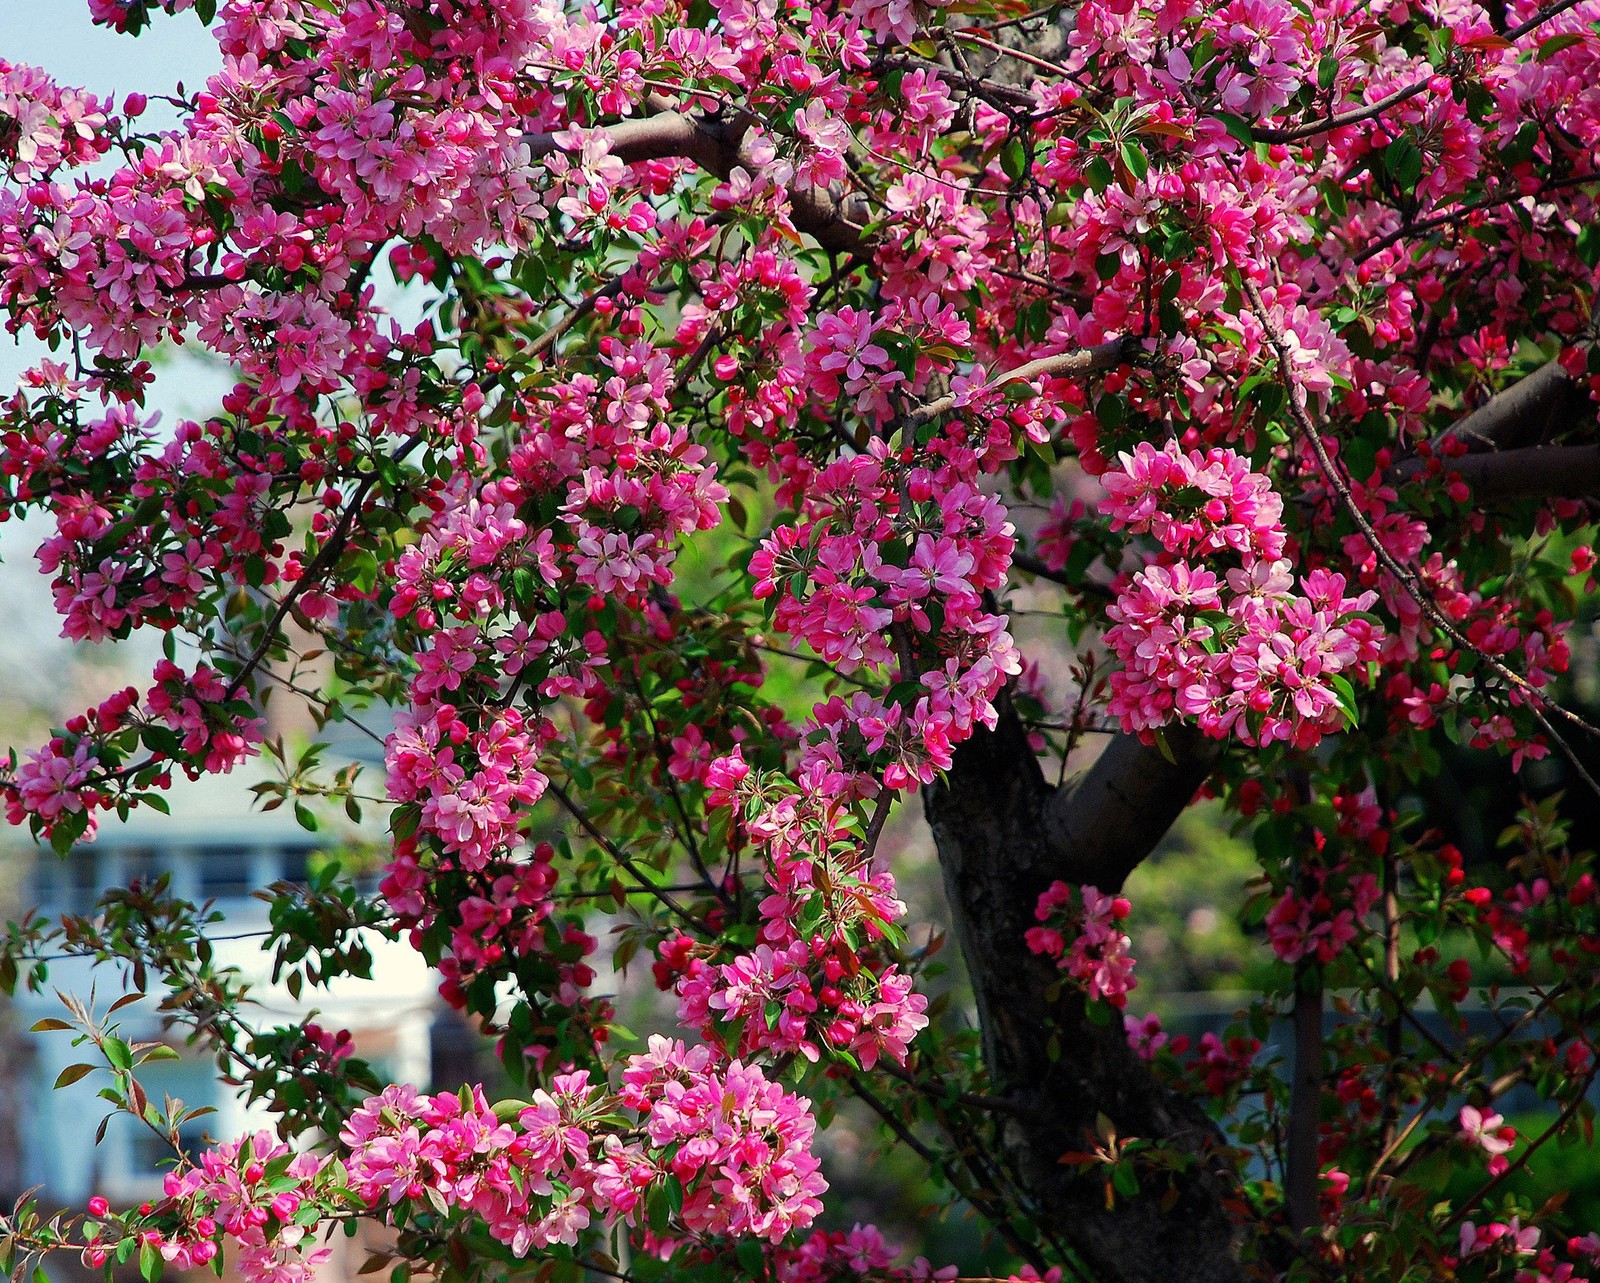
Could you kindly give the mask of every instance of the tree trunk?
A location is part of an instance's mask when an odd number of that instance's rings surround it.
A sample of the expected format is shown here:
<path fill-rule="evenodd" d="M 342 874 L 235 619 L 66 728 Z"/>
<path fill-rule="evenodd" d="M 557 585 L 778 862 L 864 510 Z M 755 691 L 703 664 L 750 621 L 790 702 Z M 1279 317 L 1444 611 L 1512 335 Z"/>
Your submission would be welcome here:
<path fill-rule="evenodd" d="M 1003 1130 L 1006 1156 L 1036 1204 L 1032 1211 L 1052 1235 L 1071 1245 L 1106 1283 L 1231 1283 L 1254 1276 L 1242 1260 L 1242 1217 L 1228 1214 L 1234 1190 L 1208 1155 L 1221 1136 L 1197 1104 L 1161 1085 L 1129 1046 L 1121 1022 L 1095 1023 L 1081 994 L 1068 983 L 1051 999 L 1060 974 L 1051 960 L 1030 953 L 1024 941 L 1038 896 L 1055 878 L 1112 892 L 1159 841 L 1208 774 L 1215 746 L 1190 735 L 1170 736 L 1176 762 L 1128 737 L 1118 737 L 1081 784 L 1060 791 L 1048 786 L 1013 710 L 1004 705 L 996 732 L 981 732 L 959 748 L 946 779 L 923 790 L 961 948 L 971 976 L 992 1090 L 1018 1108 Z M 1118 1138 L 1152 1138 L 1190 1158 L 1182 1171 L 1141 1169 L 1138 1196 L 1108 1195 L 1107 1170 L 1099 1164 L 1063 1165 L 1062 1155 L 1094 1150 L 1099 1116 L 1108 1119 Z"/>

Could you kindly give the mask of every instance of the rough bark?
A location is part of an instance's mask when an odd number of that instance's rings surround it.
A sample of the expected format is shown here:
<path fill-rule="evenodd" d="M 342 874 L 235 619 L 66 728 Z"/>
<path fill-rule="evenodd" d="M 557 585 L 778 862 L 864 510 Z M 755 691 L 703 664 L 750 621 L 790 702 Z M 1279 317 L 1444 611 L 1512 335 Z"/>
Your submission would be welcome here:
<path fill-rule="evenodd" d="M 1497 394 L 1451 428 L 1444 436 L 1465 440 L 1474 448 L 1511 449 L 1550 439 L 1578 425 L 1591 409 L 1583 389 L 1568 375 L 1558 361 L 1553 360 Z"/>
<path fill-rule="evenodd" d="M 1034 1213 L 1054 1235 L 1069 1243 L 1106 1283 L 1231 1283 L 1255 1276 L 1243 1259 L 1244 1235 L 1230 1185 L 1208 1157 L 1219 1136 L 1214 1124 L 1194 1102 L 1162 1086 L 1130 1049 L 1120 1022 L 1097 1024 L 1070 985 L 1049 996 L 1060 976 L 1052 963 L 1029 952 L 1024 939 L 1038 895 L 1054 878 L 1113 891 L 1160 840 L 1210 770 L 1215 748 L 1195 735 L 1171 737 L 1172 756 L 1120 736 L 1079 784 L 1059 791 L 1047 784 L 1018 720 L 1007 706 L 995 732 L 982 732 L 958 749 L 948 777 L 924 790 L 925 809 L 935 837 L 957 933 L 971 975 L 992 1089 L 1018 1109 L 1003 1132 L 1006 1157 L 1035 1201 Z M 1146 1170 L 1138 1197 L 1117 1196 L 1108 1208 L 1104 1172 L 1060 1162 L 1063 1154 L 1093 1150 L 1097 1116 L 1104 1114 L 1120 1137 L 1151 1137 L 1191 1158 L 1176 1176 Z"/>

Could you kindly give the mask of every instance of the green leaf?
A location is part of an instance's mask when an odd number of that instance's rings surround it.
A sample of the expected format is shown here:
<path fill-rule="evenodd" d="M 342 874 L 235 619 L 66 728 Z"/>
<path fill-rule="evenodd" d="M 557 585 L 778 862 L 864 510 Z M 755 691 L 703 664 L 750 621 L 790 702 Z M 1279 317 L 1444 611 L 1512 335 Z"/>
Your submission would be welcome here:
<path fill-rule="evenodd" d="M 126 1042 L 117 1037 L 107 1037 L 102 1044 L 102 1051 L 110 1065 L 115 1069 L 129 1072 L 133 1067 L 133 1059 L 131 1050 Z"/>
<path fill-rule="evenodd" d="M 1120 153 L 1125 164 L 1136 179 L 1143 181 L 1149 173 L 1149 160 L 1142 148 L 1131 139 L 1121 142 Z"/>
<path fill-rule="evenodd" d="M 1376 466 L 1376 451 L 1372 443 L 1362 438 L 1354 438 L 1345 442 L 1340 454 L 1352 476 L 1358 480 L 1370 476 Z"/>
<path fill-rule="evenodd" d="M 1249 398 L 1261 414 L 1270 417 L 1278 413 L 1286 405 L 1287 397 L 1284 387 L 1275 380 L 1267 380 L 1258 385 L 1252 392 Z"/>
<path fill-rule="evenodd" d="M 80 812 L 60 815 L 52 828 L 50 840 L 52 849 L 60 856 L 66 856 L 86 830 L 89 818 L 88 810 Z"/>
<path fill-rule="evenodd" d="M 149 1283 L 155 1283 L 162 1273 L 164 1262 L 160 1252 L 151 1241 L 144 1241 L 139 1248 L 139 1269 L 142 1276 Z"/>
<path fill-rule="evenodd" d="M 1593 268 L 1600 264 L 1600 223 L 1587 221 L 1577 237 L 1576 246 L 1577 254 L 1587 267 Z"/>
<path fill-rule="evenodd" d="M 1413 189 L 1421 177 L 1424 157 L 1419 147 L 1407 137 L 1396 140 L 1385 149 L 1383 157 L 1385 168 L 1398 185 L 1405 189 Z"/>
<path fill-rule="evenodd" d="M 177 1049 L 165 1044 L 158 1044 L 141 1053 L 141 1062 L 160 1061 L 173 1061 L 180 1060 L 181 1056 Z"/>
<path fill-rule="evenodd" d="M 1031 156 L 1024 142 L 1020 137 L 1014 135 L 1002 146 L 999 157 L 1002 171 L 1014 181 L 1021 179 L 1028 173 L 1031 167 Z"/>
<path fill-rule="evenodd" d="M 1230 135 L 1238 141 L 1248 146 L 1254 145 L 1255 140 L 1249 122 L 1242 117 L 1232 113 L 1224 112 L 1217 112 L 1216 118 L 1225 128 Z"/>
<path fill-rule="evenodd" d="M 54 1091 L 77 1082 L 93 1071 L 94 1065 L 80 1063 L 67 1066 L 60 1072 L 53 1086 Z"/>
<path fill-rule="evenodd" d="M 1543 62 L 1565 49 L 1581 44 L 1589 37 L 1584 34 L 1570 32 L 1552 36 L 1541 42 L 1536 53 L 1536 61 Z"/>
<path fill-rule="evenodd" d="M 1348 679 L 1341 675 L 1334 675 L 1330 680 L 1330 684 L 1334 691 L 1341 709 L 1349 726 L 1354 727 L 1359 724 L 1359 712 L 1354 689 Z"/>
<path fill-rule="evenodd" d="M 742 1239 L 736 1249 L 736 1255 L 740 1265 L 750 1279 L 759 1279 L 765 1277 L 765 1260 L 763 1251 L 760 1243 L 751 1239 Z"/>

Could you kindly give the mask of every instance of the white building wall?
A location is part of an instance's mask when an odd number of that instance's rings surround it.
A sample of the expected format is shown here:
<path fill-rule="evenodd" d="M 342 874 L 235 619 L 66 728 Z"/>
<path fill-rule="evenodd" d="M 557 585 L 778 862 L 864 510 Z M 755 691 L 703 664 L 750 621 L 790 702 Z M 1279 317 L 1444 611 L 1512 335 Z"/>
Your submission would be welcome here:
<path fill-rule="evenodd" d="M 327 1030 L 349 1029 L 359 1045 L 374 1037 L 393 1048 L 374 1066 L 388 1079 L 425 1086 L 430 1062 L 429 1030 L 438 1002 L 437 977 L 410 946 L 369 934 L 373 979 L 340 978 L 327 988 L 306 989 L 296 1001 L 283 985 L 270 984 L 271 956 L 261 948 L 269 917 L 264 902 L 235 895 L 215 902 L 224 919 L 211 928 L 217 967 L 236 966 L 250 985 L 252 1004 L 244 1014 L 250 1028 L 267 1029 L 314 1019 Z M 98 1060 L 93 1046 L 73 1047 L 71 1032 L 30 1033 L 34 1056 L 19 1117 L 23 1156 L 22 1187 L 41 1185 L 52 1201 L 78 1205 L 97 1192 L 116 1202 L 138 1201 L 159 1192 L 160 1178 L 141 1158 L 140 1124 L 126 1116 L 112 1120 L 103 1143 L 96 1147 L 94 1134 L 111 1107 L 96 1094 L 110 1079 L 98 1071 L 59 1091 L 51 1087 L 67 1065 Z M 284 810 L 266 814 L 248 811 L 249 793 L 227 781 L 206 781 L 203 786 L 175 793 L 172 817 L 135 813 L 126 824 L 108 823 L 92 847 L 95 893 L 157 867 L 172 873 L 172 894 L 198 903 L 202 896 L 201 855 L 207 848 L 235 851 L 248 869 L 244 883 L 258 889 L 284 876 L 285 852 L 305 852 L 320 836 L 305 833 Z M 249 1109 L 216 1079 L 215 1061 L 201 1047 L 180 1062 L 158 1061 L 140 1071 L 141 1082 L 157 1100 L 168 1089 L 191 1106 L 210 1105 L 218 1111 L 198 1122 L 217 1140 L 273 1123 L 261 1102 Z M 67 1018 L 57 990 L 89 1001 L 100 1015 L 131 988 L 128 971 L 73 958 L 52 963 L 45 992 L 16 995 L 16 1023 L 25 1030 L 42 1017 Z M 179 1046 L 188 1030 L 165 1026 L 158 1007 L 165 986 L 111 1016 L 128 1042 L 163 1038 Z M 67 904 L 75 891 L 60 875 L 71 871 L 49 851 L 40 852 L 41 890 L 53 893 L 54 910 L 86 911 L 88 904 Z"/>

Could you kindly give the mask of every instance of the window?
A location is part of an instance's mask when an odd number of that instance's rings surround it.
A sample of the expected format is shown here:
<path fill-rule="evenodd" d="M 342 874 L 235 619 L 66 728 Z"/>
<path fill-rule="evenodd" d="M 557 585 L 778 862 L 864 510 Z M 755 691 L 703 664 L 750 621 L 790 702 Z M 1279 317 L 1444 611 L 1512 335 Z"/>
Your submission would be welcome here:
<path fill-rule="evenodd" d="M 255 850 L 241 846 L 214 846 L 197 852 L 198 874 L 197 893 L 200 901 L 246 898 L 257 888 L 256 881 Z"/>
<path fill-rule="evenodd" d="M 120 1113 L 112 1118 L 103 1149 L 103 1176 L 106 1193 L 116 1199 L 139 1200 L 159 1193 L 165 1174 L 172 1169 L 175 1151 L 167 1139 L 133 1117 Z M 139 1079 L 153 1105 L 162 1110 L 167 1095 L 181 1100 L 183 1111 L 220 1104 L 213 1066 L 208 1061 L 197 1059 L 151 1062 L 140 1068 Z M 218 1125 L 217 1114 L 204 1114 L 180 1127 L 179 1142 L 184 1153 L 192 1159 L 210 1147 L 207 1137 Z"/>
<path fill-rule="evenodd" d="M 275 874 L 275 879 L 300 884 L 308 883 L 310 875 L 310 856 L 312 852 L 310 848 L 285 849 L 279 853 L 278 868 Z"/>
<path fill-rule="evenodd" d="M 41 907 L 56 913 L 86 913 L 93 905 L 100 891 L 100 883 L 97 874 L 97 854 L 90 849 L 76 848 L 63 859 L 46 850 L 39 851 L 35 868 L 37 894 Z"/>

